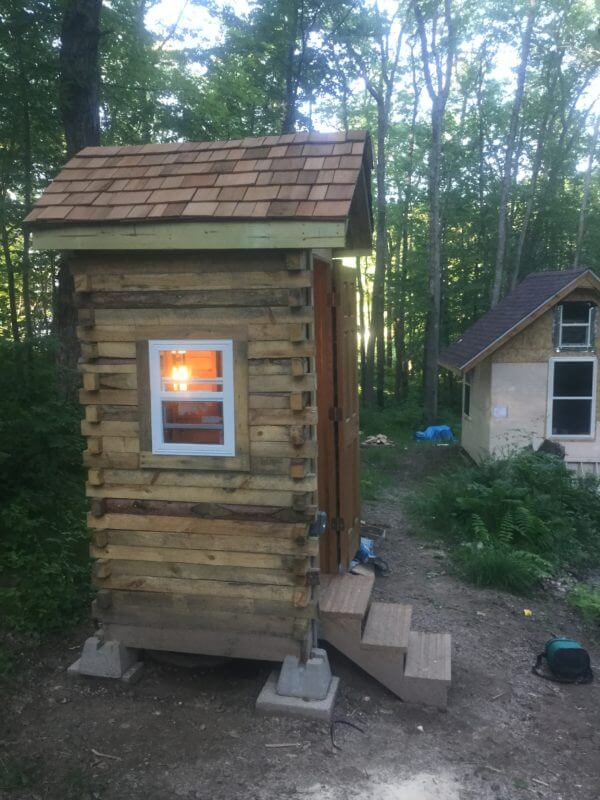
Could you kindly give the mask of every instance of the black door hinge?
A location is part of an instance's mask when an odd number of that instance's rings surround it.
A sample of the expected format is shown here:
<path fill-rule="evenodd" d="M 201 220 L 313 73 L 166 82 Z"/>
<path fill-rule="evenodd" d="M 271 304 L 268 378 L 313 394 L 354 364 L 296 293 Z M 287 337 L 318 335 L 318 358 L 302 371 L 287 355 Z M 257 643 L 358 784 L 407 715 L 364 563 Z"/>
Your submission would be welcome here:
<path fill-rule="evenodd" d="M 345 527 L 344 519 L 340 517 L 334 517 L 331 521 L 331 526 L 332 530 L 336 532 L 340 532 L 344 531 Z"/>

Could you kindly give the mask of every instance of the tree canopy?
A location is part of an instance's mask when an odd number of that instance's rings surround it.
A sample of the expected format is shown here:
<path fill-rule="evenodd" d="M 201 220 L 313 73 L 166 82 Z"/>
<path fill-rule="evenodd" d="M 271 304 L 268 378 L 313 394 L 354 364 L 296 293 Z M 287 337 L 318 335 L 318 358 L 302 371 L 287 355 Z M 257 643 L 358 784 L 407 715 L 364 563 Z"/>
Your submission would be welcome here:
<path fill-rule="evenodd" d="M 375 146 L 376 239 L 373 259 L 361 259 L 359 275 L 363 401 L 383 404 L 425 384 L 428 416 L 436 417 L 437 349 L 453 338 L 530 271 L 600 265 L 600 181 L 595 153 L 598 139 L 599 37 L 592 0 L 482 0 L 407 0 L 377 3 L 370 0 L 257 0 L 243 7 L 213 0 L 182 1 L 175 23 L 159 24 L 167 5 L 149 0 L 114 0 L 101 6 L 98 52 L 100 141 L 105 144 L 228 138 L 310 129 L 370 128 Z M 0 336 L 8 340 L 28 340 L 53 334 L 60 298 L 56 290 L 59 264 L 53 255 L 33 252 L 22 222 L 31 204 L 65 161 L 64 97 L 61 93 L 61 37 L 67 3 L 6 1 L 0 14 L 0 237 Z"/>

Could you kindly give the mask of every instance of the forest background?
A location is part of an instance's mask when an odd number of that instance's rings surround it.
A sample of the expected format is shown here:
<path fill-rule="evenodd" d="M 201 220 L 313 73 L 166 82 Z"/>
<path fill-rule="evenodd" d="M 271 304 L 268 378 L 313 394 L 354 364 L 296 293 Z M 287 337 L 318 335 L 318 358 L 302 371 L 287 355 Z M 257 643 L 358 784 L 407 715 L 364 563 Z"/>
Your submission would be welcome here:
<path fill-rule="evenodd" d="M 23 221 L 32 204 L 67 159 L 82 145 L 225 139 L 311 129 L 369 128 L 374 142 L 375 251 L 372 258 L 360 258 L 357 279 L 362 403 L 365 408 L 411 409 L 411 423 L 440 419 L 439 403 L 456 404 L 460 392 L 455 378 L 437 368 L 438 352 L 531 271 L 600 265 L 600 180 L 596 160 L 600 114 L 600 35 L 593 0 L 380 0 L 258 0 L 230 5 L 219 0 L 63 0 L 3 0 L 0 16 L 0 606 L 13 628 L 32 628 L 78 614 L 87 582 L 87 563 L 81 554 L 84 503 L 80 462 L 79 412 L 66 390 L 77 368 L 72 339 L 74 321 L 68 270 L 56 254 L 36 252 Z"/>

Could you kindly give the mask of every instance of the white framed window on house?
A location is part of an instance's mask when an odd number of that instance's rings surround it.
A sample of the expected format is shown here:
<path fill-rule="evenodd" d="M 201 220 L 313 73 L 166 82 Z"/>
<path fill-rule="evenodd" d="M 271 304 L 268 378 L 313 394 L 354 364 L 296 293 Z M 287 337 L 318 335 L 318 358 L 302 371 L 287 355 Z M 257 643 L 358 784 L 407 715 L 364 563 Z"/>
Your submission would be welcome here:
<path fill-rule="evenodd" d="M 463 413 L 466 417 L 470 417 L 471 407 L 471 396 L 475 370 L 471 369 L 465 373 L 463 381 Z"/>
<path fill-rule="evenodd" d="M 555 345 L 557 350 L 588 350 L 593 349 L 595 342 L 595 318 L 596 308 L 593 303 L 585 301 L 566 301 L 556 306 L 555 331 Z"/>
<path fill-rule="evenodd" d="M 593 438 L 595 434 L 596 406 L 596 376 L 597 362 L 596 358 L 551 358 L 549 365 L 547 436 L 555 438 L 582 439 Z"/>
<path fill-rule="evenodd" d="M 150 407 L 152 451 L 157 454 L 235 456 L 235 420 L 233 366 L 233 342 L 229 340 L 204 340 L 149 340 Z"/>

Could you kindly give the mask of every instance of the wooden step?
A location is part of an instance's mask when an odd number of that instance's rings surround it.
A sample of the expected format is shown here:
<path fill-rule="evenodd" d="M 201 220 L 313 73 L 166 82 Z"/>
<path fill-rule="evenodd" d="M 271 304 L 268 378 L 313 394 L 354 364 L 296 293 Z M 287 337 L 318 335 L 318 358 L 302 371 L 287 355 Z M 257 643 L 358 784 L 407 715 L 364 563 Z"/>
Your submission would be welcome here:
<path fill-rule="evenodd" d="M 324 574 L 320 575 L 321 586 L 319 602 L 319 611 L 322 618 L 330 617 L 362 620 L 367 611 L 374 582 L 374 576 L 353 575 L 349 573 L 342 576 L 338 575 L 328 575 Z"/>
<path fill-rule="evenodd" d="M 399 653 L 405 653 L 408 649 L 410 629 L 412 614 L 412 606 L 393 603 L 373 602 L 370 607 L 361 643 L 361 647 L 379 650 L 392 650 Z"/>
<path fill-rule="evenodd" d="M 405 677 L 442 681 L 449 684 L 451 680 L 451 639 L 450 634 L 432 633 L 426 633 L 411 631 L 409 637 L 409 644 L 404 673 Z"/>
<path fill-rule="evenodd" d="M 404 675 L 402 683 L 402 699 L 408 702 L 422 703 L 443 708 L 447 707 L 447 693 L 451 680 L 451 638 L 449 634 L 411 632 L 409 638 L 409 645 L 406 657 Z"/>

